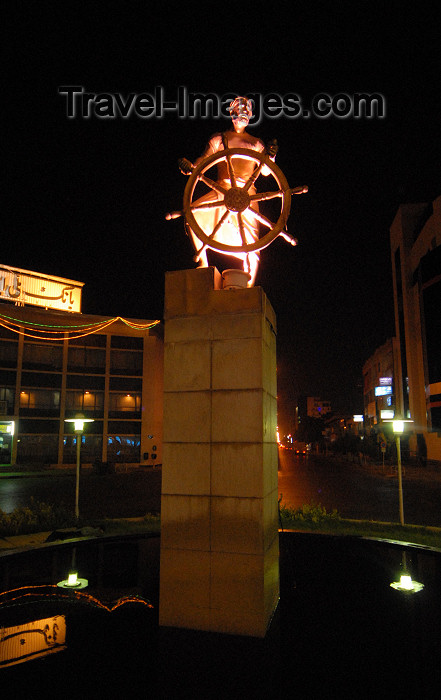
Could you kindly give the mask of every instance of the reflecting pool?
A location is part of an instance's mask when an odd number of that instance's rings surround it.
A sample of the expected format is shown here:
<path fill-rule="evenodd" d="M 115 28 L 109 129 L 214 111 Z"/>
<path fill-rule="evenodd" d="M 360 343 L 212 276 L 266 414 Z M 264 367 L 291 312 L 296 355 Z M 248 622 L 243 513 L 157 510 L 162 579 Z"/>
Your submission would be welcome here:
<path fill-rule="evenodd" d="M 265 640 L 181 630 L 158 629 L 159 536 L 134 536 L 62 543 L 0 556 L 0 679 L 19 697 L 31 697 L 31 689 L 46 688 L 48 696 L 66 697 L 259 698 L 295 697 L 306 692 L 309 697 L 377 697 L 381 693 L 393 693 L 395 697 L 434 698 L 439 696 L 441 645 L 441 551 L 384 541 L 283 532 L 280 536 L 281 593 L 279 606 Z M 56 586 L 74 565 L 88 588 L 67 590 Z M 424 586 L 414 594 L 390 587 L 404 573 Z"/>

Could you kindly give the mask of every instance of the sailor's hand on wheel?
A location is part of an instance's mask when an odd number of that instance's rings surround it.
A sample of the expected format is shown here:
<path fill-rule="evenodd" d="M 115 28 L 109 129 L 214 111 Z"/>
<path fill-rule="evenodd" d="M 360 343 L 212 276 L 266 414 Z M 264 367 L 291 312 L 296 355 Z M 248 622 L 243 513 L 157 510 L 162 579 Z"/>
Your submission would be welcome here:
<path fill-rule="evenodd" d="M 184 158 L 180 158 L 178 161 L 178 165 L 180 170 L 182 174 L 186 175 L 190 175 L 193 169 L 193 165 L 192 164 L 188 159 Z"/>

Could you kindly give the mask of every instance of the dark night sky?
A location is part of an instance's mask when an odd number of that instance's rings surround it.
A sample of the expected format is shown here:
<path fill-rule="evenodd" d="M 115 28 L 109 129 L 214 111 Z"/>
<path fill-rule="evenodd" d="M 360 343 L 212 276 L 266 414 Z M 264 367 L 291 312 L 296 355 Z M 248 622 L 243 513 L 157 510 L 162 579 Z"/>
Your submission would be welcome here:
<path fill-rule="evenodd" d="M 265 119 L 250 131 L 265 140 L 277 136 L 280 148 L 277 160 L 290 185 L 309 184 L 309 194 L 294 198 L 288 228 L 300 241 L 295 250 L 279 239 L 262 253 L 257 283 L 263 286 L 278 315 L 279 391 L 284 406 L 300 392 L 329 399 L 337 411 L 360 411 L 359 387 L 363 362 L 394 332 L 389 229 L 400 202 L 429 201 L 440 193 L 440 38 L 431 3 L 410 4 L 394 2 L 347 3 L 300 3 L 233 6 L 196 3 L 172 6 L 141 2 L 15 2 L 7 3 L 9 23 L 3 42 L 3 127 L 6 161 L 0 263 L 84 281 L 83 312 L 144 318 L 162 318 L 165 271 L 192 268 L 192 250 L 180 220 L 165 222 L 165 212 L 180 208 L 186 179 L 177 169 L 178 157 L 197 158 L 211 134 L 226 127 L 228 120 L 179 119 L 173 112 L 160 119 L 66 119 L 66 100 L 56 92 L 60 85 L 83 85 L 87 92 L 153 93 L 156 86 L 163 87 L 167 99 L 176 99 L 178 86 L 202 93 L 297 93 L 305 104 L 317 93 L 381 93 L 387 102 L 385 119 Z"/>

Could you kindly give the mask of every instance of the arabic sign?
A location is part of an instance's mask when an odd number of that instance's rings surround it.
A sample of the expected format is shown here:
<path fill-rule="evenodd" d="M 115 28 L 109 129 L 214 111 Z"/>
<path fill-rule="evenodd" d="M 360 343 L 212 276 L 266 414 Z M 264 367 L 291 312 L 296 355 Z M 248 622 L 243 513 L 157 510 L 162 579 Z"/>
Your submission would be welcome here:
<path fill-rule="evenodd" d="M 0 301 L 4 300 L 13 301 L 17 305 L 29 304 L 46 308 L 75 312 L 81 312 L 81 298 L 82 288 L 84 283 L 34 272 L 6 266 L 0 264 Z"/>

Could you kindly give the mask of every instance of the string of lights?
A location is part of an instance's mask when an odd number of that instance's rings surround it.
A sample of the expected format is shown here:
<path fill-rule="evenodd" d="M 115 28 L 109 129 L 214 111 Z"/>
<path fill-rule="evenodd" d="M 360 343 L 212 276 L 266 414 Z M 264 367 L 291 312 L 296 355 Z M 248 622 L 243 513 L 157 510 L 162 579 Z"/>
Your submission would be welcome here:
<path fill-rule="evenodd" d="M 161 321 L 157 320 L 148 324 L 139 324 L 129 321 L 128 320 L 121 317 L 117 317 L 117 319 L 121 320 L 124 324 L 132 328 L 137 329 L 143 330 L 147 328 L 153 327 L 159 324 L 160 322 Z"/>
<path fill-rule="evenodd" d="M 91 334 L 100 332 L 111 325 L 119 321 L 136 330 L 148 330 L 159 324 L 159 320 L 146 323 L 137 323 L 123 318 L 119 316 L 102 321 L 94 322 L 86 324 L 65 324 L 67 325 L 38 323 L 15 318 L 0 313 L 0 325 L 6 329 L 21 335 L 35 339 L 42 340 L 62 341 L 66 339 L 72 339 L 84 337 Z"/>
<path fill-rule="evenodd" d="M 150 608 L 155 607 L 147 600 L 138 595 L 124 596 L 109 604 L 105 604 L 97 598 L 88 593 L 73 590 L 63 594 L 56 585 L 40 585 L 38 586 L 25 586 L 0 593 L 0 607 L 4 609 L 23 604 L 23 598 L 31 598 L 35 600 L 30 602 L 37 602 L 37 600 L 46 599 L 73 602 L 78 602 L 87 604 L 112 612 L 127 603 L 137 603 L 142 604 Z M 1 600 L 4 596 L 9 597 L 5 600 Z M 16 594 L 10 598 L 10 594 Z M 47 589 L 45 592 L 40 589 Z"/>

